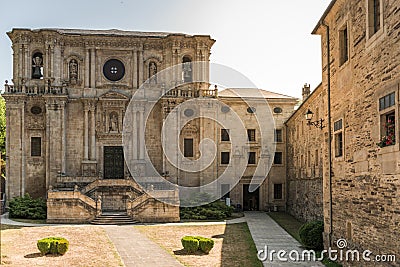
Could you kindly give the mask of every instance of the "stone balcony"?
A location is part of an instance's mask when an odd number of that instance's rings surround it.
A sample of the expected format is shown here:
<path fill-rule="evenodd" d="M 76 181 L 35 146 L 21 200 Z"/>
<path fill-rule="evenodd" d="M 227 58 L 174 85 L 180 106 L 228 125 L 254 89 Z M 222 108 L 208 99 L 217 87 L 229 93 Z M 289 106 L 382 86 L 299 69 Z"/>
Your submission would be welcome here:
<path fill-rule="evenodd" d="M 47 94 L 58 95 L 67 95 L 68 91 L 65 85 L 61 86 L 56 86 L 49 84 L 46 83 L 33 85 L 17 85 L 19 86 L 7 84 L 9 83 L 6 80 L 4 87 L 5 87 L 4 92 L 6 94 L 17 94 L 38 95 L 43 95 Z"/>

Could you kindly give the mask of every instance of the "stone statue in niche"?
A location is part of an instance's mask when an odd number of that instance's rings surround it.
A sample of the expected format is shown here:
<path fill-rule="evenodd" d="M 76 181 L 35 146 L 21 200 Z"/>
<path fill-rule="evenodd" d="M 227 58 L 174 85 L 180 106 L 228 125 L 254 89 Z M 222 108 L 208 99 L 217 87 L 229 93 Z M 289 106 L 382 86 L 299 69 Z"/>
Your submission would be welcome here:
<path fill-rule="evenodd" d="M 155 63 L 156 62 L 150 62 L 149 67 L 149 78 L 150 83 L 157 83 L 157 76 L 156 78 L 157 71 L 157 67 Z"/>
<path fill-rule="evenodd" d="M 72 59 L 69 64 L 69 76 L 71 84 L 75 84 L 77 83 L 78 75 L 78 64 L 76 60 L 74 59 Z"/>
<path fill-rule="evenodd" d="M 109 124 L 109 132 L 118 132 L 119 129 L 118 124 L 118 114 L 117 114 L 114 112 L 113 111 L 110 115 Z"/>

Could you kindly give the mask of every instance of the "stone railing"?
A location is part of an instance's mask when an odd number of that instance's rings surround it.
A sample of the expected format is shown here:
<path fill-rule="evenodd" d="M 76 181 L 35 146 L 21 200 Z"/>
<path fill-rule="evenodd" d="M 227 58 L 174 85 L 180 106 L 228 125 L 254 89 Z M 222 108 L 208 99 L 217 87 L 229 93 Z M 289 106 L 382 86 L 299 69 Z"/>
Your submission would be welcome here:
<path fill-rule="evenodd" d="M 49 94 L 60 95 L 64 95 L 68 94 L 66 86 L 57 86 L 45 84 L 39 85 L 29 85 L 31 86 L 23 85 L 16 86 L 14 85 L 9 85 L 7 81 L 6 80 L 4 92 L 8 94 L 13 94 L 15 93 L 33 95 L 40 95 Z"/>
<path fill-rule="evenodd" d="M 100 178 L 97 176 L 58 176 L 57 179 L 57 183 L 78 183 L 78 184 L 91 183 L 95 181 Z"/>
<path fill-rule="evenodd" d="M 138 186 L 134 180 L 128 179 L 98 179 L 88 185 L 81 190 L 82 193 L 85 194 L 99 187 L 130 187 L 134 189 L 139 192 L 142 192 L 142 189 Z"/>
<path fill-rule="evenodd" d="M 218 90 L 217 88 L 213 89 L 193 89 L 189 87 L 190 88 L 175 88 L 170 90 L 164 94 L 164 97 L 172 97 L 177 98 L 181 97 L 186 98 L 209 97 L 213 97 L 213 98 L 218 96 Z"/>

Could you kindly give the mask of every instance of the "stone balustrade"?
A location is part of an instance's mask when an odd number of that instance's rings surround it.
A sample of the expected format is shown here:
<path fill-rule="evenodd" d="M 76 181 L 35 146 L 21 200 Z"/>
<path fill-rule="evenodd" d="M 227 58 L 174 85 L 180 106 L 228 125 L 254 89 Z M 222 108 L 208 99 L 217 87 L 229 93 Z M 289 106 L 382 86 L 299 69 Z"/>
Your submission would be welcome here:
<path fill-rule="evenodd" d="M 4 93 L 9 94 L 15 94 L 20 93 L 18 94 L 39 95 L 51 94 L 58 95 L 66 95 L 68 92 L 66 86 L 57 86 L 45 84 L 35 85 L 21 85 L 15 86 L 17 85 L 11 85 L 6 81 L 5 86 Z"/>

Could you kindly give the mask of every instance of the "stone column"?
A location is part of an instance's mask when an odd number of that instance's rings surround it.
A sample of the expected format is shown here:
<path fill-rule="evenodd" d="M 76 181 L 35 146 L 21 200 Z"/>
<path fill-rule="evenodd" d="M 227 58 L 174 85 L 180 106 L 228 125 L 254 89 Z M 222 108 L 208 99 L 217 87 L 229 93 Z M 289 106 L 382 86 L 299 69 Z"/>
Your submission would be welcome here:
<path fill-rule="evenodd" d="M 144 137 L 145 128 L 144 115 L 144 109 L 142 106 L 139 111 L 139 149 L 139 159 L 144 159 L 145 140 Z"/>
<path fill-rule="evenodd" d="M 95 53 L 95 48 L 94 48 L 92 49 L 91 50 L 91 60 L 90 65 L 91 63 L 90 72 L 91 70 L 90 79 L 90 86 L 91 88 L 95 88 L 96 87 L 95 82 L 95 70 L 96 66 Z"/>
<path fill-rule="evenodd" d="M 95 130 L 95 108 L 93 104 L 91 111 L 91 150 L 90 159 L 92 160 L 96 160 L 96 147 Z"/>
<path fill-rule="evenodd" d="M 22 142 L 21 149 L 21 195 L 22 197 L 25 193 L 25 179 L 26 177 L 25 172 L 26 168 L 25 165 L 26 161 L 25 152 L 25 146 L 23 142 L 24 142 L 25 136 L 25 119 L 24 104 L 22 104 L 22 107 L 20 112 L 21 116 L 21 144 Z"/>
<path fill-rule="evenodd" d="M 29 46 L 26 46 L 25 49 L 26 58 L 23 73 L 23 77 L 26 78 L 30 78 L 30 74 L 29 76 L 31 70 L 32 58 L 31 58 Z"/>
<path fill-rule="evenodd" d="M 132 65 L 133 65 L 132 72 L 132 86 L 133 88 L 137 87 L 137 88 L 139 87 L 138 83 L 137 70 L 138 64 L 137 53 L 136 51 L 132 51 L 133 62 Z"/>
<path fill-rule="evenodd" d="M 90 56 L 89 49 L 86 49 L 85 64 L 85 75 L 84 80 L 85 88 L 89 88 L 90 86 L 90 71 L 89 73 L 90 67 L 90 61 L 89 63 Z"/>
<path fill-rule="evenodd" d="M 23 46 L 22 44 L 19 45 L 18 56 L 18 60 L 19 68 L 17 68 L 17 75 L 18 73 L 20 77 L 25 77 L 25 65 L 23 65 L 24 59 Z M 14 65 L 14 69 L 15 71 L 15 67 Z"/>
<path fill-rule="evenodd" d="M 139 53 L 138 58 L 138 62 L 139 78 L 138 76 L 139 85 L 140 87 L 143 83 L 144 74 L 143 69 L 143 51 L 142 49 L 137 53 Z"/>
<path fill-rule="evenodd" d="M 137 112 L 135 111 L 133 111 L 133 119 L 132 136 L 133 147 L 132 145 L 133 149 L 134 147 L 133 154 L 133 159 L 136 160 L 138 159 L 138 149 L 139 151 L 138 142 L 138 127 Z"/>
<path fill-rule="evenodd" d="M 44 74 L 45 78 L 49 77 L 49 49 L 46 43 L 45 53 L 45 57 L 44 72 L 45 72 Z"/>
<path fill-rule="evenodd" d="M 61 102 L 61 138 L 62 144 L 61 149 L 62 147 L 61 156 L 61 171 L 62 173 L 66 173 L 66 154 L 67 156 L 66 149 L 66 134 L 67 130 L 66 123 L 66 104 L 65 102 Z"/>
<path fill-rule="evenodd" d="M 84 103 L 84 160 L 88 160 L 88 153 L 89 145 L 88 130 L 89 122 L 88 115 L 89 109 L 88 111 L 87 103 Z"/>

